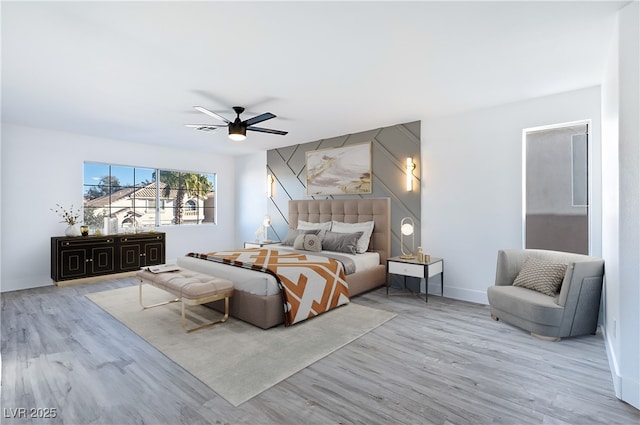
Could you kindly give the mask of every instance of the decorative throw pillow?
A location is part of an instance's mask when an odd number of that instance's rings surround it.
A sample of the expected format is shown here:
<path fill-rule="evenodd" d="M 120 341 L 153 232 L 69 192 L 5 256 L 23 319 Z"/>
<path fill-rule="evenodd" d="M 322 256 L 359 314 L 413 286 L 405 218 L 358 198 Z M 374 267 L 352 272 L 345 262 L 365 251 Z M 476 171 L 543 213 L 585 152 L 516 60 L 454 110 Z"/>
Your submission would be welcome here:
<path fill-rule="evenodd" d="M 361 231 L 362 235 L 359 239 L 357 245 L 357 253 L 365 253 L 368 249 L 370 240 L 374 227 L 374 221 L 363 222 L 359 223 L 347 223 L 335 221 L 332 221 L 331 231 L 338 233 L 351 233 Z"/>
<path fill-rule="evenodd" d="M 297 250 L 303 250 L 315 252 L 318 252 L 322 250 L 322 243 L 320 239 L 317 235 L 313 234 L 299 234 L 296 238 L 292 247 Z"/>
<path fill-rule="evenodd" d="M 319 230 L 309 230 L 293 229 L 289 229 L 287 235 L 284 240 L 281 244 L 287 246 L 293 246 L 296 239 L 299 235 L 307 234 L 311 234 L 316 235 L 321 231 Z"/>
<path fill-rule="evenodd" d="M 542 293 L 549 296 L 555 297 L 559 291 L 566 272 L 567 265 L 548 262 L 531 257 L 529 257 L 526 261 L 518 275 L 514 281 L 513 286 L 522 287 Z"/>
<path fill-rule="evenodd" d="M 330 251 L 343 252 L 351 254 L 357 254 L 357 247 L 358 239 L 362 236 L 362 232 L 348 233 L 339 233 L 328 231 L 325 235 L 324 239 L 322 239 L 322 249 Z"/>
<path fill-rule="evenodd" d="M 319 230 L 318 236 L 319 236 L 321 240 L 324 238 L 324 234 L 331 229 L 331 222 L 313 223 L 301 220 L 298 221 L 297 229 L 306 230 Z"/>

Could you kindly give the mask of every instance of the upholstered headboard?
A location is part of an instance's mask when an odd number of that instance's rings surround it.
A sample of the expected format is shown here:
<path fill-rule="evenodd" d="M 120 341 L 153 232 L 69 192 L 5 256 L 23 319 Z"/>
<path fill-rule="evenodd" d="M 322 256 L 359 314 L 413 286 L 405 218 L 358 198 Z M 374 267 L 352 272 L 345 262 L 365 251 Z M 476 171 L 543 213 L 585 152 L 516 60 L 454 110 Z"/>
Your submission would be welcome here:
<path fill-rule="evenodd" d="M 366 198 L 364 199 L 338 199 L 316 200 L 289 200 L 288 222 L 290 228 L 296 228 L 299 220 L 317 223 L 335 220 L 347 223 L 374 221 L 374 228 L 370 242 L 369 251 L 379 252 L 381 264 L 386 264 L 386 259 L 390 257 L 391 245 L 390 225 L 391 221 L 390 198 Z"/>

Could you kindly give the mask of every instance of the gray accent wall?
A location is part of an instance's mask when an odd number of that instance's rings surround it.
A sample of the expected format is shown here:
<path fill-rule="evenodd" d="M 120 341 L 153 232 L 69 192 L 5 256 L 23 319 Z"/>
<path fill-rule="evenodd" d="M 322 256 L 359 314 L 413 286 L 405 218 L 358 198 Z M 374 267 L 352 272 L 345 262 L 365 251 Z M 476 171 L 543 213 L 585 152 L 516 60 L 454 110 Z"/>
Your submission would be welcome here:
<path fill-rule="evenodd" d="M 420 190 L 421 186 L 420 179 L 421 172 L 420 155 L 420 121 L 407 123 L 295 145 L 267 151 L 267 173 L 272 175 L 275 179 L 272 196 L 269 200 L 267 210 L 272 222 L 272 227 L 268 231 L 268 239 L 283 240 L 288 232 L 288 201 L 292 199 L 335 199 L 379 197 L 389 197 L 391 201 L 391 230 L 392 234 L 391 251 L 394 256 L 400 254 L 400 221 L 405 217 L 411 217 L 415 223 L 415 249 L 420 246 L 421 212 Z M 368 141 L 372 141 L 372 193 L 364 195 L 339 195 L 310 197 L 306 195 L 306 169 L 305 164 L 306 152 L 322 149 L 341 147 Z M 410 155 L 416 167 L 412 172 L 413 192 L 406 191 L 406 159 Z"/>

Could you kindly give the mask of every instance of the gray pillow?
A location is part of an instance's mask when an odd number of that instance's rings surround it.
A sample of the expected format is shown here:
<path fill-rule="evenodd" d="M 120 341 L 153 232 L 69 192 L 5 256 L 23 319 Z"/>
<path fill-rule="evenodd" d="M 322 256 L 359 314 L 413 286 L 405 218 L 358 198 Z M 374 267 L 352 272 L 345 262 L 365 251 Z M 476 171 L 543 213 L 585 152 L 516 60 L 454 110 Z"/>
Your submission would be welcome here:
<path fill-rule="evenodd" d="M 536 259 L 533 257 L 529 257 L 524 264 L 521 270 L 513 283 L 513 286 L 522 287 L 539 292 L 552 297 L 555 297 L 559 291 L 566 272 L 567 264 L 558 264 Z"/>
<path fill-rule="evenodd" d="M 347 233 L 339 233 L 328 231 L 322 240 L 322 249 L 330 251 L 343 252 L 353 254 L 357 254 L 357 244 L 360 237 L 362 236 L 363 232 Z"/>
<path fill-rule="evenodd" d="M 292 247 L 297 250 L 303 250 L 315 252 L 318 252 L 322 250 L 322 243 L 320 239 L 317 235 L 313 234 L 299 234 L 296 238 Z"/>
<path fill-rule="evenodd" d="M 298 229 L 289 229 L 288 233 L 284 240 L 281 244 L 287 246 L 293 246 L 296 239 L 299 235 L 306 234 L 310 234 L 317 235 L 320 231 L 320 229 L 312 229 L 308 230 Z"/>

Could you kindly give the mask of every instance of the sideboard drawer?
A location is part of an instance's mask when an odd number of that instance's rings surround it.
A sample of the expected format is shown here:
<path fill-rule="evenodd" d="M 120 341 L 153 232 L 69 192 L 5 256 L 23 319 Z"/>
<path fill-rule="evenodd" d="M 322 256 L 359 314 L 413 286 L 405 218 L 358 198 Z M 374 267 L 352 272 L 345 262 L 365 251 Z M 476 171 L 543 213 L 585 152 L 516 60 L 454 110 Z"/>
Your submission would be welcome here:
<path fill-rule="evenodd" d="M 415 264 L 403 263 L 399 262 L 389 261 L 388 264 L 388 272 L 392 274 L 396 274 L 420 278 L 424 278 L 425 267 L 423 265 Z"/>

